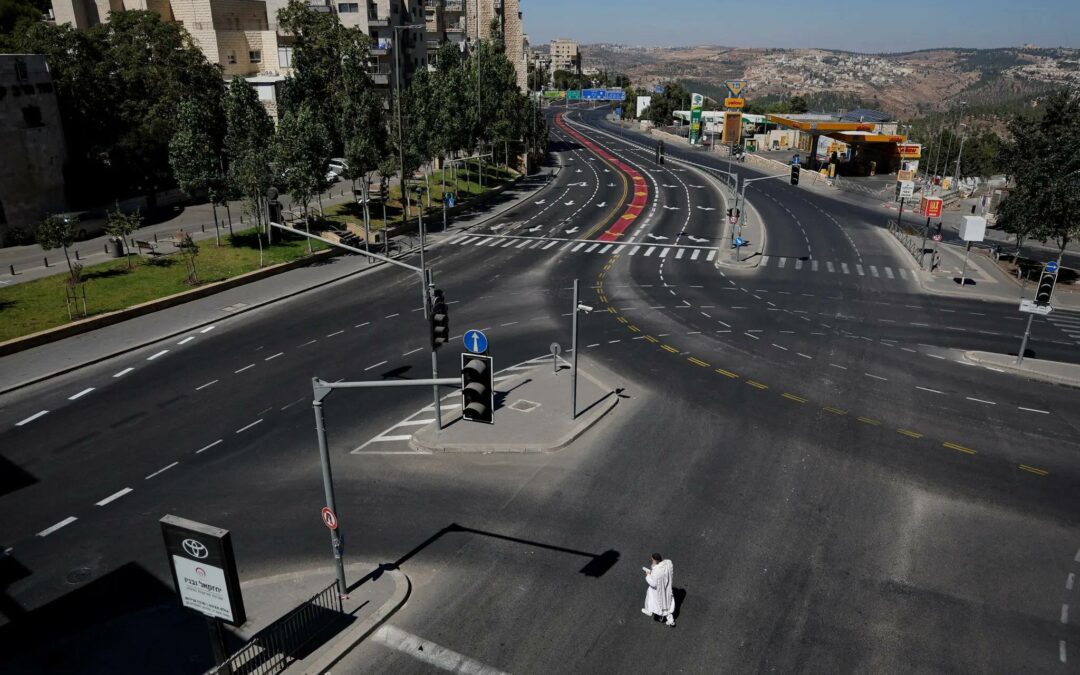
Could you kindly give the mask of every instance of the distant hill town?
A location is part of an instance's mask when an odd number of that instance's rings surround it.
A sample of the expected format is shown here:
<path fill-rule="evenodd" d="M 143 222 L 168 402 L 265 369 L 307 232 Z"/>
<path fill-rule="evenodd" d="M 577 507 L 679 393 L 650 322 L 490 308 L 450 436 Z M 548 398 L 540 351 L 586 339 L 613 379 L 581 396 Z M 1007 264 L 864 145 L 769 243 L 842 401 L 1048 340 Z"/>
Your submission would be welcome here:
<path fill-rule="evenodd" d="M 583 45 L 583 66 L 627 73 L 635 85 L 649 86 L 677 79 L 694 90 L 716 98 L 724 96 L 724 81 L 732 79 L 748 80 L 747 98 L 777 100 L 797 95 L 805 97 L 814 108 L 825 110 L 863 105 L 884 110 L 902 119 L 919 117 L 949 108 L 962 99 L 970 109 L 1013 109 L 1034 105 L 1045 92 L 1063 86 L 1080 87 L 1080 50 L 1068 48 L 1041 48 L 1031 45 L 1015 48 L 977 49 L 944 48 L 901 53 L 867 54 L 824 49 L 733 48 L 718 46 L 680 47 L 642 47 L 608 44 Z"/>

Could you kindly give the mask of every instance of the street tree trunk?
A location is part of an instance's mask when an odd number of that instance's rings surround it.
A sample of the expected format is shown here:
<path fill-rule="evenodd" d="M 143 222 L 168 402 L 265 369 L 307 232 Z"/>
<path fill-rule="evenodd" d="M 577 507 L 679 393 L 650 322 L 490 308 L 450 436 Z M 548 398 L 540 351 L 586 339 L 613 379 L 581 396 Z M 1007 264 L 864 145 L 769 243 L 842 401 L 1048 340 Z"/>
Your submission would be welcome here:
<path fill-rule="evenodd" d="M 216 209 L 217 205 L 212 200 L 212 210 L 214 219 L 215 233 L 215 245 L 220 247 L 220 234 L 218 217 Z"/>

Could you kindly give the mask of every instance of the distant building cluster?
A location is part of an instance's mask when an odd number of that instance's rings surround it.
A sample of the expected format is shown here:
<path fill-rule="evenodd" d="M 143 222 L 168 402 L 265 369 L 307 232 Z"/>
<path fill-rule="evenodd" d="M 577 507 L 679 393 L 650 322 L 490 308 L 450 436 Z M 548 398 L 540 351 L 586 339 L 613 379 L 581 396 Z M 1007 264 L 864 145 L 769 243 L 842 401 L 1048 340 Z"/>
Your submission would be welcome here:
<path fill-rule="evenodd" d="M 895 60 L 866 55 L 814 52 L 807 54 L 781 52 L 762 55 L 759 61 L 747 68 L 745 77 L 759 87 L 782 90 L 805 91 L 816 89 L 845 90 L 854 90 L 867 83 L 877 86 L 895 85 L 916 72 L 914 67 Z"/>

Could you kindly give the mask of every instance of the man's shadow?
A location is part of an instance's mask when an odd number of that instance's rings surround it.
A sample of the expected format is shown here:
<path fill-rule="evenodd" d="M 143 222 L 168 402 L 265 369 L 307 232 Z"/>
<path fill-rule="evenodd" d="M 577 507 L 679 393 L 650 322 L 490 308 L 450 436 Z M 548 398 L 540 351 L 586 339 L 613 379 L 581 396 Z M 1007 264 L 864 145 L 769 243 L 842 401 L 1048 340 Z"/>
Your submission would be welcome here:
<path fill-rule="evenodd" d="M 673 611 L 673 618 L 677 621 L 683 609 L 683 604 L 687 595 L 686 590 L 681 588 L 673 588 L 673 596 L 675 604 L 675 607 Z"/>

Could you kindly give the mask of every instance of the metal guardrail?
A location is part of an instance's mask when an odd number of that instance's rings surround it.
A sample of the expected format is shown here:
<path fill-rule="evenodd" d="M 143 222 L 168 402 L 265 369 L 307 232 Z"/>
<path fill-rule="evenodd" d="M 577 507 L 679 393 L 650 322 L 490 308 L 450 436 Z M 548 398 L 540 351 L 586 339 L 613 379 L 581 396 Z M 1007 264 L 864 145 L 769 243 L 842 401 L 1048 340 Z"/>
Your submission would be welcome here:
<path fill-rule="evenodd" d="M 922 235 L 912 228 L 897 225 L 895 220 L 890 219 L 886 223 L 889 230 L 912 256 L 921 269 L 925 269 L 924 259 L 926 250 L 922 240 Z M 938 251 L 933 249 L 931 259 L 931 271 L 940 267 L 940 257 Z"/>
<path fill-rule="evenodd" d="M 248 643 L 233 655 L 223 664 L 209 671 L 205 675 L 270 675 L 284 671 L 295 659 L 295 655 L 321 632 L 334 622 L 344 617 L 342 601 L 335 581 L 291 612 L 254 635 Z"/>

